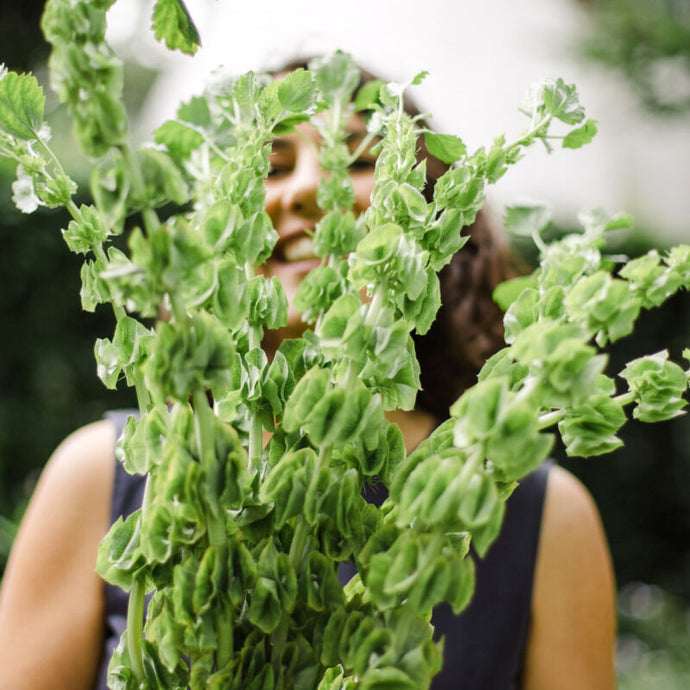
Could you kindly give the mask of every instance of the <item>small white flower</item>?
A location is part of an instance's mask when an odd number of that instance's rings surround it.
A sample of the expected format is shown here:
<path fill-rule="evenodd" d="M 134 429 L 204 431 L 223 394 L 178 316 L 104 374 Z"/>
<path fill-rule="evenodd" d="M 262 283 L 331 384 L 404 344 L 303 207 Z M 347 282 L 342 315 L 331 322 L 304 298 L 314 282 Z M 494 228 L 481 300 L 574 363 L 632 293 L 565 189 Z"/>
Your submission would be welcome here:
<path fill-rule="evenodd" d="M 0 80 L 2 80 L 8 72 L 8 71 L 4 63 L 0 63 Z"/>
<path fill-rule="evenodd" d="M 33 180 L 24 170 L 20 164 L 17 169 L 17 179 L 12 185 L 13 194 L 12 199 L 18 209 L 22 212 L 28 214 L 33 213 L 41 203 L 35 192 Z"/>
<path fill-rule="evenodd" d="M 44 122 L 38 132 L 38 138 L 42 141 L 47 143 L 51 140 L 52 134 L 51 128 L 48 124 Z"/>

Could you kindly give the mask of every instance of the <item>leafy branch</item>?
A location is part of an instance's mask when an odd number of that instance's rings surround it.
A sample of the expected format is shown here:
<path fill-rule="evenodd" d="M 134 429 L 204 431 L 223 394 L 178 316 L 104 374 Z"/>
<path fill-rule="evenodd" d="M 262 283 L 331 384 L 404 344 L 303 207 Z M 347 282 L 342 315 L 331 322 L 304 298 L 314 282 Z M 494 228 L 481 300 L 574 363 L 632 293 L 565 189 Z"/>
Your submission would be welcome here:
<path fill-rule="evenodd" d="M 633 361 L 620 373 L 628 388 L 621 394 L 605 373 L 604 345 L 630 333 L 638 314 L 690 285 L 690 246 L 633 260 L 613 275 L 602 253 L 604 232 L 628 221 L 594 212 L 583 217 L 584 231 L 549 244 L 540 237 L 549 217 L 541 207 L 511 208 L 508 224 L 537 239 L 542 263 L 533 276 L 502 285 L 495 295 L 504 308 L 507 346 L 486 363 L 475 385 L 452 406 L 450 418 L 406 457 L 401 430 L 386 420 L 384 411 L 413 409 L 420 375 L 411 334 L 428 332 L 442 301 L 437 273 L 466 242 L 462 232 L 484 204 L 486 186 L 497 181 L 539 139 L 549 148 L 556 135 L 568 149 L 588 143 L 597 128 L 585 115 L 573 86 L 549 79 L 531 89 L 523 107 L 530 125 L 513 143 L 502 137 L 470 154 L 459 137 L 425 131 L 404 110 L 403 95 L 424 73 L 404 84 L 372 82 L 357 93 L 361 73 L 348 55 L 338 52 L 277 80 L 250 72 L 189 102 L 155 132 L 156 147 L 132 148 L 120 99 L 121 65 L 105 43 L 105 12 L 110 3 L 49 0 L 42 27 L 54 47 L 51 63 L 53 84 L 72 112 L 78 141 L 95 162 L 91 204 L 77 208 L 72 199 L 75 189 L 46 145 L 42 91 L 32 76 L 1 73 L 0 152 L 19 162 L 15 199 L 26 212 L 38 204 L 67 206 L 74 218 L 62 233 L 70 250 L 84 255 L 81 298 L 85 310 L 110 302 L 118 319 L 113 337 L 95 343 L 99 376 L 110 389 L 123 379 L 137 390 L 141 416 L 129 418 L 115 452 L 127 471 L 147 477 L 142 509 L 115 523 L 99 548 L 97 572 L 130 593 L 128 628 L 111 660 L 108 678 L 112 688 L 305 687 L 336 690 L 428 687 L 442 660 L 429 621 L 434 605 L 447 600 L 458 613 L 469 603 L 475 581 L 470 545 L 483 555 L 500 530 L 507 498 L 518 482 L 550 453 L 556 425 L 570 454 L 597 455 L 617 448 L 627 404 L 642 421 L 659 421 L 682 413 L 689 374 L 662 353 Z M 298 126 L 314 126 L 321 136 L 320 163 L 325 172 L 316 197 L 323 214 L 312 239 L 321 264 L 302 282 L 295 301 L 314 330 L 282 343 L 271 361 L 260 347 L 265 331 L 286 325 L 287 301 L 280 283 L 256 271 L 272 253 L 278 236 L 264 208 L 271 139 Z M 172 47 L 192 51 L 199 40 L 182 2 L 158 0 L 154 14 L 155 31 Z M 356 218 L 348 166 L 375 139 L 379 139 L 371 206 Z M 426 200 L 426 163 L 415 155 L 422 135 L 429 151 L 450 165 Z M 347 125 L 357 111 L 366 118 L 368 132 L 357 152 L 346 149 Z M 391 493 L 380 509 L 364 500 L 362 488 L 380 480 Z M 129 232 L 126 252 L 108 244 L 133 216 L 144 221 Z M 353 562 L 359 573 L 343 588 L 338 579 L 338 567 Z M 171 314 L 151 329 L 141 321 L 157 315 L 162 304 Z M 173 212 L 162 222 L 156 210 L 166 204 Z M 555 124 L 567 127 L 564 135 L 550 133 Z"/>

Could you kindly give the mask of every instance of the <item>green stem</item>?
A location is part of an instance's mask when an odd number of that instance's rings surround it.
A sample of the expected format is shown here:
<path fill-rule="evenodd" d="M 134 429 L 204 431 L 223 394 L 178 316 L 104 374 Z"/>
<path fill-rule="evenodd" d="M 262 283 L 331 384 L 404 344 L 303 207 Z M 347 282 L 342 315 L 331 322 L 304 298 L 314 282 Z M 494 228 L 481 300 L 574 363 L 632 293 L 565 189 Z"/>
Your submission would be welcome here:
<path fill-rule="evenodd" d="M 460 492 L 464 491 L 469 483 L 473 475 L 476 473 L 485 457 L 484 449 L 482 444 L 478 444 L 470 448 L 468 457 L 460 472 L 458 480 L 457 491 Z"/>
<path fill-rule="evenodd" d="M 547 252 L 548 248 L 547 244 L 542 240 L 541 236 L 537 230 L 533 230 L 531 235 L 533 241 L 535 245 L 539 250 L 542 255 L 543 255 Z"/>
<path fill-rule="evenodd" d="M 415 612 L 407 601 L 400 608 L 400 616 L 397 618 L 392 643 L 393 659 L 399 659 L 402 655 L 404 651 L 407 639 L 417 616 Z"/>
<path fill-rule="evenodd" d="M 289 555 L 290 561 L 297 572 L 303 560 L 304 551 L 309 531 L 309 526 L 303 515 L 300 515 L 291 544 Z M 321 448 L 313 474 L 310 480 L 310 485 L 307 489 L 307 494 L 313 483 L 317 482 L 323 469 L 329 465 L 333 449 L 333 445 L 328 445 Z"/>
<path fill-rule="evenodd" d="M 218 647 L 216 651 L 216 665 L 219 670 L 225 667 L 232 657 L 234 649 L 234 638 L 233 623 L 229 605 L 227 608 L 220 607 L 216 615 L 216 624 L 218 636 Z"/>
<path fill-rule="evenodd" d="M 346 390 L 351 390 L 357 377 L 357 366 L 353 358 L 349 358 L 347 371 L 345 376 L 342 381 L 342 387 Z"/>
<path fill-rule="evenodd" d="M 633 403 L 636 399 L 636 395 L 632 390 L 614 397 L 613 400 L 623 406 Z"/>
<path fill-rule="evenodd" d="M 51 159 L 57 168 L 64 181 L 70 179 L 65 172 L 63 167 L 60 162 L 58 158 L 47 143 L 47 142 L 40 138 L 36 132 L 36 138 L 40 143 Z M 71 200 L 67 203 L 72 203 Z"/>
<path fill-rule="evenodd" d="M 216 470 L 215 442 L 213 424 L 213 413 L 205 390 L 197 386 L 192 395 L 194 409 L 195 431 L 199 448 L 200 462 L 207 473 Z M 214 495 L 207 498 L 206 524 L 209 543 L 215 550 L 217 559 L 222 563 L 227 562 L 227 533 L 222 508 Z M 218 638 L 218 646 L 216 650 L 216 668 L 221 670 L 229 661 L 233 655 L 234 637 L 230 608 L 218 607 L 215 617 L 215 621 Z"/>
<path fill-rule="evenodd" d="M 251 412 L 249 428 L 248 449 L 248 461 L 251 467 L 258 468 L 261 457 L 263 446 L 263 425 L 259 416 L 256 412 Z M 260 348 L 263 335 L 261 326 L 257 325 L 249 325 L 248 343 L 249 351 Z"/>
<path fill-rule="evenodd" d="M 272 639 L 271 663 L 277 678 L 280 670 L 280 658 L 287 641 L 290 618 L 292 611 L 284 610 L 279 623 L 273 634 Z M 297 573 L 299 571 L 299 566 L 309 532 L 309 527 L 304 517 L 300 514 L 293 536 L 289 553 L 289 558 Z"/>
<path fill-rule="evenodd" d="M 565 410 L 559 409 L 543 414 L 539 416 L 537 425 L 539 430 L 545 429 L 559 422 L 565 418 L 566 414 Z"/>
<path fill-rule="evenodd" d="M 143 417 L 150 408 L 152 404 L 151 397 L 144 383 L 143 376 L 138 367 L 132 367 L 130 374 L 134 381 L 134 385 L 140 412 Z M 112 304 L 113 310 L 117 323 L 127 315 L 124 306 Z M 102 244 L 98 244 L 94 246 L 94 253 L 96 257 L 104 262 L 107 262 L 107 257 Z"/>
<path fill-rule="evenodd" d="M 73 218 L 75 220 L 78 222 L 82 222 L 83 218 L 80 210 L 72 200 L 70 199 L 67 203 L 65 207 Z"/>
<path fill-rule="evenodd" d="M 551 115 L 545 115 L 537 124 L 533 123 L 529 130 L 522 135 L 511 144 L 503 147 L 506 151 L 523 145 L 536 135 L 537 132 L 551 121 L 552 117 Z"/>
<path fill-rule="evenodd" d="M 130 373 L 133 379 L 140 413 L 142 417 L 152 408 L 152 402 L 150 394 L 145 385 L 143 374 L 138 367 L 133 367 Z"/>
<path fill-rule="evenodd" d="M 225 162 L 228 162 L 232 159 L 221 150 L 212 140 L 206 133 L 202 131 L 202 134 L 204 138 L 204 141 L 215 154 Z M 185 122 L 185 126 L 188 126 Z"/>
<path fill-rule="evenodd" d="M 340 136 L 342 111 L 342 101 L 338 98 L 333 105 L 331 127 L 331 143 L 335 143 L 342 137 Z"/>
<path fill-rule="evenodd" d="M 376 322 L 385 302 L 385 294 L 387 287 L 385 282 L 379 282 L 376 287 L 371 301 L 368 305 L 364 323 L 367 326 L 373 326 Z"/>
<path fill-rule="evenodd" d="M 250 467 L 258 468 L 263 448 L 263 426 L 258 414 L 252 413 L 249 430 L 248 449 L 248 460 Z"/>
<path fill-rule="evenodd" d="M 304 561 L 305 549 L 310 530 L 310 527 L 303 515 L 299 515 L 289 552 L 289 559 L 295 571 L 298 575 Z M 277 627 L 273 634 L 271 660 L 275 673 L 279 672 L 280 657 L 287 641 L 288 630 L 291 611 L 285 610 Z M 323 468 L 329 466 L 333 445 L 327 445 L 320 449 L 316 466 L 310 482 L 316 482 Z"/>
<path fill-rule="evenodd" d="M 207 469 L 215 458 L 214 445 L 213 414 L 207 396 L 206 391 L 201 387 L 196 387 L 192 394 L 194 407 L 195 429 L 199 451 L 201 466 Z"/>
<path fill-rule="evenodd" d="M 144 195 L 144 181 L 140 169 L 131 149 L 128 145 L 121 145 L 120 150 L 128 170 L 134 192 L 139 201 L 146 203 L 143 199 Z M 154 209 L 149 206 L 145 206 L 141 211 L 147 233 L 147 235 L 159 227 L 160 222 Z"/>
<path fill-rule="evenodd" d="M 102 244 L 99 243 L 93 247 L 94 254 L 97 258 L 99 260 L 106 264 L 107 264 L 108 260 L 107 256 Z M 126 316 L 126 312 L 123 306 L 114 304 L 112 304 L 113 311 L 117 321 L 119 321 Z"/>
<path fill-rule="evenodd" d="M 171 309 L 174 319 L 177 323 L 185 323 L 187 320 L 187 314 L 181 299 L 178 294 L 172 293 L 168 293 L 168 297 Z"/>
<path fill-rule="evenodd" d="M 145 680 L 145 675 L 143 663 L 143 652 L 142 648 L 143 640 L 143 625 L 145 598 L 145 594 L 143 577 L 138 577 L 134 582 L 129 597 L 127 616 L 127 629 L 126 634 L 127 648 L 133 672 L 140 683 Z"/>
<path fill-rule="evenodd" d="M 559 409 L 540 415 L 538 419 L 538 429 L 543 430 L 563 420 L 566 416 L 566 410 L 562 409 Z M 629 391 L 612 398 L 613 401 L 623 406 L 625 406 L 635 402 L 636 397 L 634 392 Z"/>
<path fill-rule="evenodd" d="M 348 167 L 358 160 L 360 156 L 364 153 L 377 134 L 372 132 L 367 134 L 362 140 L 357 148 L 351 155 L 348 160 Z"/>
<path fill-rule="evenodd" d="M 206 392 L 202 387 L 197 387 L 192 394 L 194 409 L 194 422 L 199 452 L 200 463 L 206 474 L 217 469 L 214 465 L 217 461 L 215 451 L 214 426 L 213 412 L 209 403 Z M 208 507 L 207 526 L 210 544 L 219 552 L 217 557 L 224 558 L 227 546 L 227 537 L 221 508 L 216 498 L 211 502 L 209 496 Z"/>

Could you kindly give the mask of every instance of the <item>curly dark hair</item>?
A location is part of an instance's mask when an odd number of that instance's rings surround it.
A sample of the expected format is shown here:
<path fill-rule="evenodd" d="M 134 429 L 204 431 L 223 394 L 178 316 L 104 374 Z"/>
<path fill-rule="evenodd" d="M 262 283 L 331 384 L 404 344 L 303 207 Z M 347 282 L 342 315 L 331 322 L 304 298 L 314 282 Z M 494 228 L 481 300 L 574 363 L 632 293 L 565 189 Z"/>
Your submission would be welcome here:
<path fill-rule="evenodd" d="M 518 274 L 517 264 L 499 230 L 492 221 L 487 211 L 483 210 L 462 232 L 470 237 L 463 248 L 457 252 L 439 274 L 442 305 L 430 330 L 424 336 L 413 334 L 417 356 L 421 371 L 421 388 L 416 405 L 440 419 L 446 419 L 450 406 L 466 389 L 476 382 L 477 374 L 486 360 L 504 345 L 503 313 L 492 297 L 494 289 L 502 282 Z M 449 167 L 428 153 L 422 137 L 419 138 L 417 159 L 427 159 L 427 185 L 424 192 L 428 202 L 432 199 L 435 182 Z M 274 74 L 308 67 L 309 58 L 294 60 L 273 71 Z M 420 116 L 420 110 L 405 93 L 404 104 L 406 112 L 413 116 Z M 378 79 L 373 73 L 361 68 L 362 76 L 355 93 L 367 82 Z M 420 127 L 430 128 L 424 120 L 419 120 Z"/>
<path fill-rule="evenodd" d="M 414 335 L 417 357 L 420 364 L 422 389 L 418 394 L 417 405 L 441 419 L 448 417 L 448 409 L 464 390 L 476 382 L 477 374 L 486 360 L 504 345 L 503 313 L 493 299 L 492 294 L 497 285 L 518 273 L 507 246 L 492 224 L 486 211 L 480 211 L 474 222 L 463 231 L 470 237 L 463 248 L 457 252 L 439 274 L 442 305 L 430 330 L 424 336 Z"/>

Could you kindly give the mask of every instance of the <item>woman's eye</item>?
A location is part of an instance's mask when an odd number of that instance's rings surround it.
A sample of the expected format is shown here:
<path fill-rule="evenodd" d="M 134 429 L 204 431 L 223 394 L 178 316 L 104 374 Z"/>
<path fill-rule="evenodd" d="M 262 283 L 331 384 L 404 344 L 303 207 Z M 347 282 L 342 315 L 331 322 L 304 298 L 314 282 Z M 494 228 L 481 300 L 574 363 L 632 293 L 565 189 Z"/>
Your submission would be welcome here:
<path fill-rule="evenodd" d="M 268 177 L 276 177 L 290 173 L 292 170 L 292 166 L 284 163 L 271 163 L 269 171 Z"/>
<path fill-rule="evenodd" d="M 375 167 L 375 159 L 361 157 L 356 160 L 350 165 L 350 169 L 355 170 L 373 170 Z"/>

